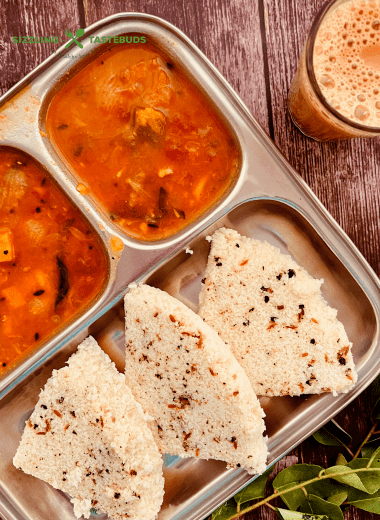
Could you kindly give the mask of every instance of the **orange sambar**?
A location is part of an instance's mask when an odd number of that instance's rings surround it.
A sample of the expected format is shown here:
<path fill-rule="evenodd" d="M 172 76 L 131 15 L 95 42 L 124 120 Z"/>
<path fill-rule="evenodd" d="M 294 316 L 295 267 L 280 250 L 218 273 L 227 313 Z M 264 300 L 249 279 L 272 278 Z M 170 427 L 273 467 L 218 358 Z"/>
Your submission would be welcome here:
<path fill-rule="evenodd" d="M 82 310 L 99 294 L 107 277 L 107 261 L 100 242 L 82 218 L 79 213 L 30 157 L 13 150 L 0 149 L 0 374 L 20 360 L 25 354 L 38 346 L 53 333 Z"/>
<path fill-rule="evenodd" d="M 77 73 L 54 97 L 48 110 L 47 119 L 48 134 L 58 152 L 105 208 L 110 218 L 128 234 L 142 240 L 159 240 L 172 235 L 192 222 L 221 198 L 236 177 L 239 161 L 239 154 L 235 142 L 226 127 L 201 93 L 178 68 L 150 44 L 129 44 L 112 47 Z"/>

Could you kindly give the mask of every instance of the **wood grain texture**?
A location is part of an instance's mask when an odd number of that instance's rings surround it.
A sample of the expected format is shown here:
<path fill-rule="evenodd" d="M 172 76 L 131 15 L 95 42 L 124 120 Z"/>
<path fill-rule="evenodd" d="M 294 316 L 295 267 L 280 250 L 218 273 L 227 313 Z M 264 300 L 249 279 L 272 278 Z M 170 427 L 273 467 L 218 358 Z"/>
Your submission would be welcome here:
<path fill-rule="evenodd" d="M 380 250 L 379 246 L 380 196 L 380 138 L 347 142 L 319 144 L 305 137 L 292 125 L 286 106 L 287 93 L 296 69 L 301 50 L 313 19 L 325 0 L 290 1 L 286 0 L 110 0 L 65 0 L 64 4 L 49 0 L 2 0 L 0 7 L 0 94 L 4 92 L 42 61 L 60 44 L 40 44 L 18 45 L 11 43 L 11 37 L 21 35 L 56 35 L 63 39 L 65 28 L 73 31 L 114 13 L 125 11 L 145 12 L 164 18 L 184 31 L 212 61 L 238 93 L 256 118 L 275 141 L 277 145 L 352 239 L 378 274 L 380 273 Z M 334 463 L 337 449 L 320 447 L 311 437 L 277 464 L 276 471 L 301 461 L 321 465 Z M 337 421 L 357 439 L 363 438 L 368 429 L 369 393 L 365 392 L 337 416 Z M 244 516 L 246 520 L 275 520 L 278 516 L 267 507 Z M 345 515 L 345 520 L 376 519 L 374 515 L 350 508 Z M 281 499 L 275 504 L 281 506 Z"/>
<path fill-rule="evenodd" d="M 268 118 L 264 71 L 263 48 L 261 36 L 259 5 L 257 1 L 237 0 L 232 2 L 216 0 L 182 0 L 178 1 L 146 0 L 142 1 L 136 0 L 125 1 L 113 0 L 107 0 L 100 2 L 96 0 L 85 0 L 85 8 L 86 26 L 106 16 L 120 12 L 133 11 L 147 13 L 163 18 L 182 30 L 201 49 L 237 92 L 263 127 L 268 131 Z"/>
<path fill-rule="evenodd" d="M 67 39 L 63 33 L 67 29 L 74 31 L 79 28 L 80 23 L 77 0 L 66 0 L 64 4 L 53 0 L 38 1 L 20 0 L 2 0 L 0 4 L 0 95 L 4 94 L 12 86 L 43 61 Z M 41 37 L 58 36 L 61 43 L 12 43 L 12 36 L 32 36 Z"/>

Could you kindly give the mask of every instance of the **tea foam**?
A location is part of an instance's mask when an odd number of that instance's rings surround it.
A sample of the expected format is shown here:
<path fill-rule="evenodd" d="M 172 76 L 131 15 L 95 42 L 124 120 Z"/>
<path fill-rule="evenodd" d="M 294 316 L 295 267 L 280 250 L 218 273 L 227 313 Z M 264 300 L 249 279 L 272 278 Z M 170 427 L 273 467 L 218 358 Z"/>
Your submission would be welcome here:
<path fill-rule="evenodd" d="M 322 22 L 317 33 L 314 46 L 313 61 L 315 76 L 322 93 L 328 103 L 341 114 L 354 122 L 368 126 L 380 127 L 380 0 L 352 0 L 341 5 L 325 18 Z"/>

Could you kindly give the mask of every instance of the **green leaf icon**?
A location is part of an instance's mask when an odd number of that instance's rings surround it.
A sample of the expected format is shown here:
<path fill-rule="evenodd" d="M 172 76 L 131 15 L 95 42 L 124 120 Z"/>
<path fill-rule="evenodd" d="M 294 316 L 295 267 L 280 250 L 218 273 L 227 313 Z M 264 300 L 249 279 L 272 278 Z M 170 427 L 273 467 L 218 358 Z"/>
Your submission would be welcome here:
<path fill-rule="evenodd" d="M 81 28 L 77 30 L 75 36 L 76 38 L 81 37 L 84 35 L 85 30 Z"/>

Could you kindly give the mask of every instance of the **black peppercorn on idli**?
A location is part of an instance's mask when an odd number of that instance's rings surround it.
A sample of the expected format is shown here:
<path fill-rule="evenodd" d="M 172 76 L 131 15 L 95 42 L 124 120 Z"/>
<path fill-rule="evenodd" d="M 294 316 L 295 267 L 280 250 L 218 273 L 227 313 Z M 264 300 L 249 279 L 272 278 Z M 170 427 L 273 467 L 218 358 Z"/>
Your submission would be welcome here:
<path fill-rule="evenodd" d="M 125 298 L 126 324 L 126 380 L 143 409 L 153 418 L 149 424 L 161 452 L 182 457 L 195 457 L 203 459 L 217 459 L 227 462 L 229 467 L 243 467 L 253 474 L 265 471 L 267 452 L 266 441 L 263 436 L 264 426 L 263 418 L 264 413 L 244 371 L 214 330 L 203 322 L 201 318 L 179 301 L 159 289 L 142 285 L 129 291 Z"/>
<path fill-rule="evenodd" d="M 136 402 L 126 384 L 124 375 L 119 373 L 107 355 L 102 351 L 93 338 L 89 337 L 78 347 L 78 351 L 69 359 L 68 366 L 54 372 L 41 392 L 35 410 L 27 421 L 21 442 L 13 461 L 15 466 L 65 492 L 71 496 L 75 514 L 78 518 L 82 515 L 89 519 L 91 507 L 106 513 L 112 519 L 154 520 L 163 501 L 164 487 L 162 460 L 146 422 L 141 406 Z"/>
<path fill-rule="evenodd" d="M 275 396 L 308 394 L 327 392 L 347 392 L 357 380 L 350 344 L 343 325 L 336 319 L 337 311 L 328 306 L 320 291 L 322 280 L 315 280 L 289 257 L 267 243 L 241 236 L 235 230 L 222 228 L 212 236 L 211 249 L 200 295 L 199 315 L 218 332 L 221 338 L 229 347 L 246 372 L 257 395 Z"/>

